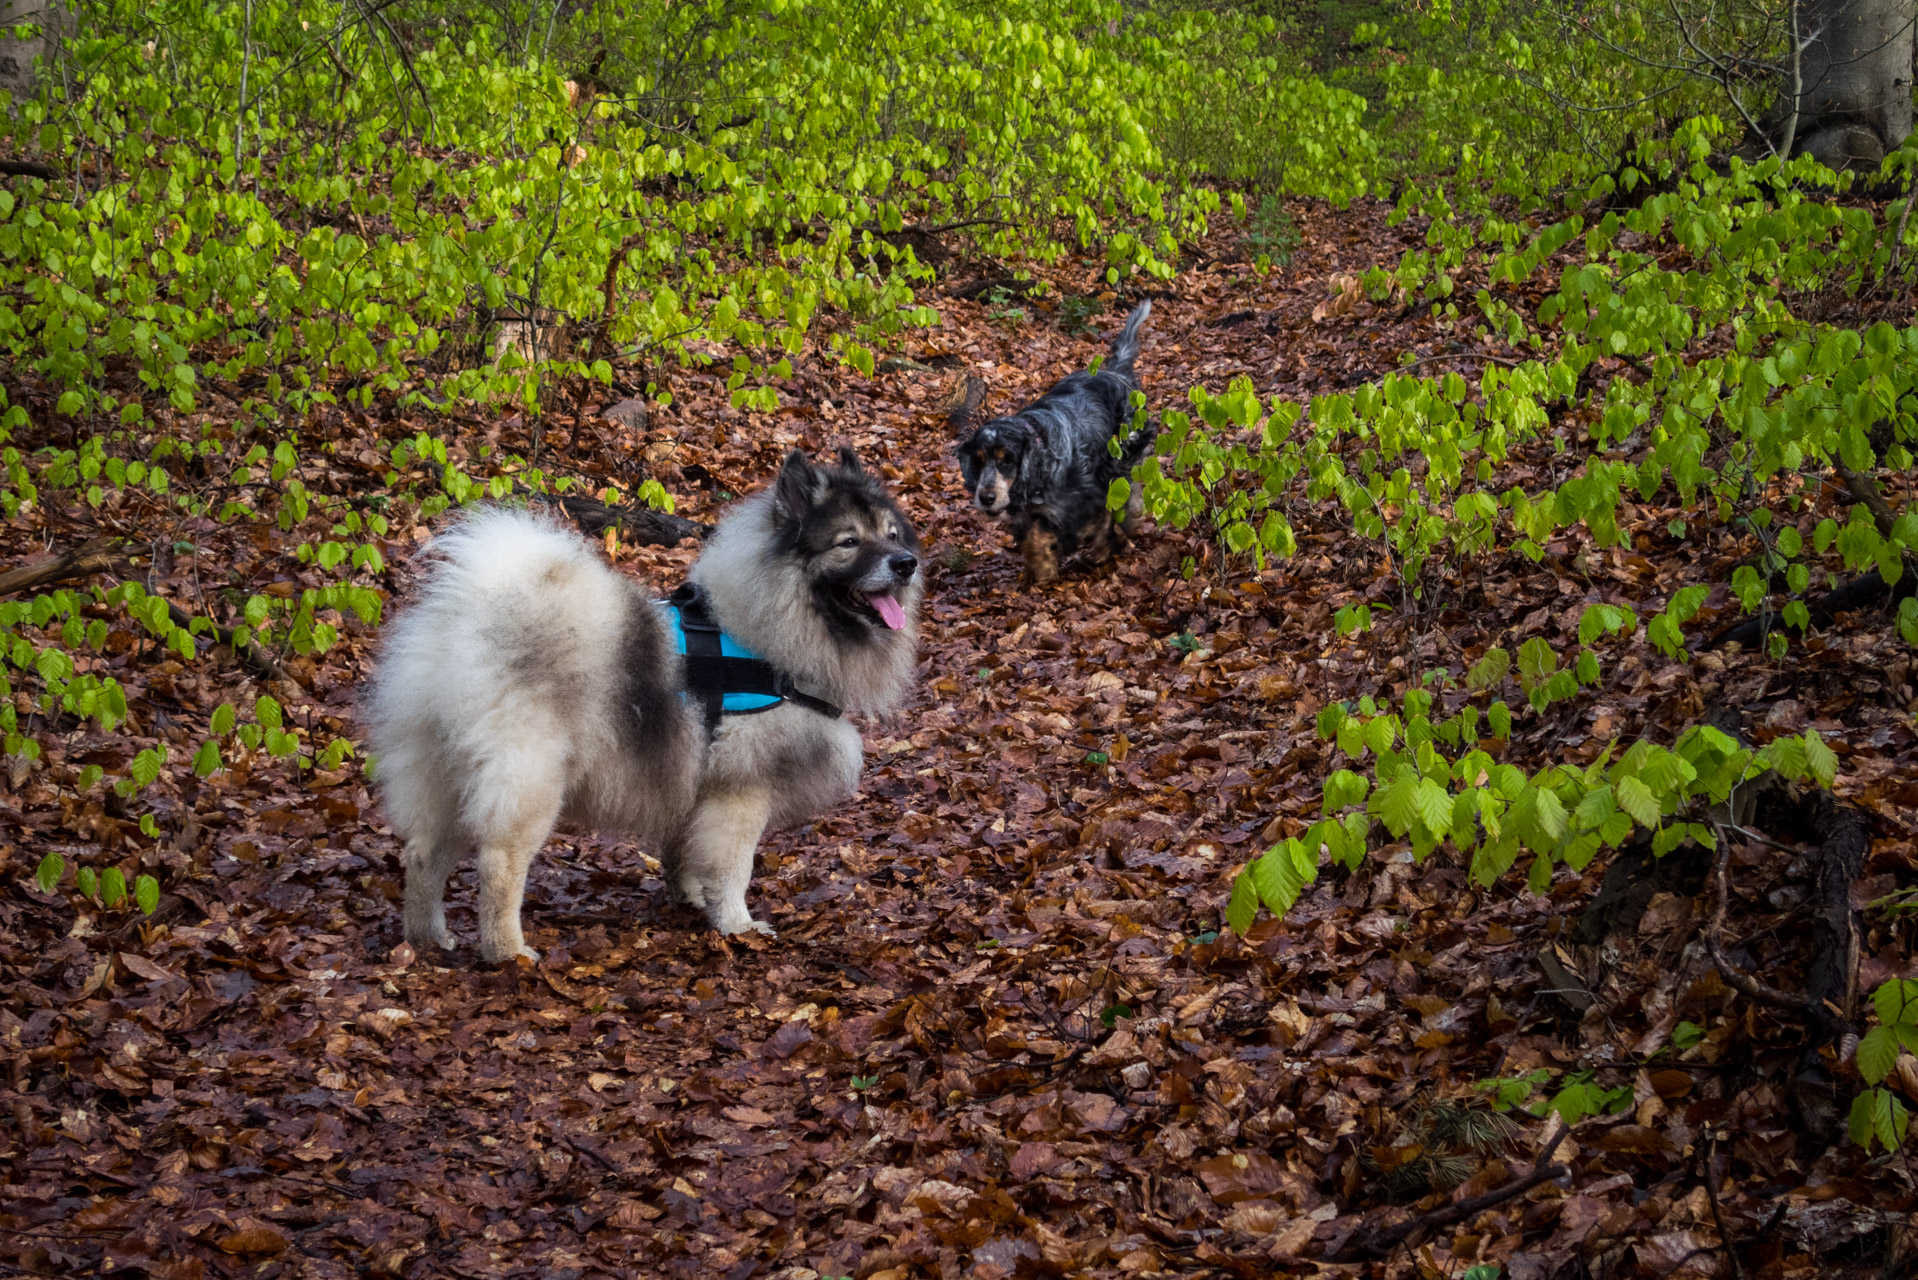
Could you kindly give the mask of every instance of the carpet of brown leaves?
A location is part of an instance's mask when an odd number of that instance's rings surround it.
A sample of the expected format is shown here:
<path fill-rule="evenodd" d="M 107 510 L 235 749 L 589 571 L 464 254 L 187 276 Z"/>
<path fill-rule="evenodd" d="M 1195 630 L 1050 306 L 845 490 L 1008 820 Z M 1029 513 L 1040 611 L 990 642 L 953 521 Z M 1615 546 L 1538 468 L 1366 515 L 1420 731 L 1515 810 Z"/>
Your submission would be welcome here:
<path fill-rule="evenodd" d="M 882 468 L 925 533 L 932 567 L 921 690 L 897 722 L 868 725 L 869 768 L 857 803 L 765 845 L 752 900 L 780 936 L 722 940 L 665 895 L 656 864 L 613 834 L 564 833 L 534 869 L 525 922 L 542 964 L 493 970 L 400 943 L 398 851 L 357 771 L 294 778 L 259 761 L 159 789 L 162 839 L 148 842 L 123 811 L 75 796 L 72 771 L 164 739 L 189 756 L 210 708 L 264 688 L 226 658 L 186 668 L 123 644 L 102 659 L 145 709 L 123 735 L 72 734 L 40 769 L 14 772 L 0 812 L 0 1096 L 0 1267 L 43 1275 L 715 1277 L 1382 1274 L 1450 1277 L 1487 1263 L 1512 1276 L 1806 1277 L 1898 1266 L 1913 1189 L 1903 1157 L 1867 1159 L 1840 1136 L 1856 1073 L 1828 1053 L 1840 1125 L 1802 1105 L 1804 1027 L 1731 994 L 1700 954 L 1700 879 L 1679 869 L 1602 922 L 1579 921 L 1606 868 L 1560 878 L 1547 897 L 1472 887 L 1456 862 L 1387 846 L 1359 874 L 1328 874 L 1284 923 L 1263 922 L 1244 940 L 1216 932 L 1231 874 L 1247 856 L 1314 819 L 1332 752 L 1310 729 L 1326 702 L 1401 687 L 1420 669 L 1536 634 L 1563 641 L 1589 600 L 1653 601 L 1685 580 L 1719 583 L 1703 625 L 1734 616 L 1722 589 L 1737 543 L 1675 544 L 1657 508 L 1626 513 L 1638 548 L 1599 555 L 1559 544 L 1542 565 L 1504 556 L 1443 572 L 1425 609 L 1339 643 L 1330 617 L 1344 603 L 1402 601 L 1389 560 L 1322 510 L 1295 508 L 1300 554 L 1262 573 L 1219 559 L 1196 533 L 1153 532 L 1116 568 L 1024 590 L 1005 539 L 966 512 L 942 409 L 961 371 L 984 375 L 1001 412 L 1102 350 L 1098 334 L 1067 335 L 1045 303 L 950 302 L 908 366 L 866 381 L 819 364 L 802 365 L 774 416 L 730 412 L 720 376 L 675 373 L 676 405 L 637 430 L 599 420 L 586 475 L 660 478 L 696 518 L 766 481 L 784 449 L 850 440 Z M 1510 759 L 1587 758 L 1614 736 L 1660 735 L 1726 706 L 1756 738 L 1816 725 L 1843 754 L 1842 788 L 1879 822 L 1860 902 L 1907 882 L 1913 866 L 1911 660 L 1874 616 L 1782 664 L 1718 655 L 1680 666 L 1640 643 L 1610 661 L 1603 689 L 1520 726 Z M 1338 280 L 1418 241 L 1370 208 L 1304 212 L 1305 248 L 1272 278 L 1255 278 L 1226 240 L 1159 298 L 1140 363 L 1155 407 L 1240 374 L 1293 397 L 1377 377 L 1406 354 L 1471 374 L 1482 351 L 1419 313 L 1341 298 Z M 1570 1173 L 1369 1264 L 1327 1261 L 1394 1203 L 1425 1211 L 1524 1175 L 1552 1122 L 1488 1123 L 1475 1080 L 1577 1068 L 1632 1093 L 1621 1111 L 1586 1121 L 1554 1154 Z M 1735 958 L 1780 984 L 1803 982 L 1803 860 L 1757 843 L 1736 852 Z M 46 850 L 160 875 L 160 912 L 84 914 L 30 886 Z M 301 726 L 347 732 L 375 636 L 352 628 L 341 645 L 276 688 Z M 325 493 L 368 483 L 358 455 L 417 428 L 377 414 L 318 423 L 307 483 Z M 199 527 L 250 589 L 303 582 L 290 537 Z M 1872 915 L 1865 983 L 1907 972 L 1910 930 Z M 694 551 L 618 551 L 620 564 L 665 590 Z M 1428 1119 L 1446 1107 L 1492 1134 L 1478 1146 L 1443 1148 Z M 7 563 L 68 535 L 52 524 L 7 533 Z M 453 453 L 525 439 L 509 421 L 475 425 Z M 423 527 L 399 527 L 390 550 L 401 594 Z M 1538 485 L 1565 460 L 1519 457 L 1505 482 Z M 451 889 L 452 928 L 472 937 L 470 870 Z M 1097 293 L 1093 270 L 1070 263 L 1055 275 L 1066 294 Z M 1705 1031 L 1688 1050 L 1667 1042 L 1681 1019 Z"/>

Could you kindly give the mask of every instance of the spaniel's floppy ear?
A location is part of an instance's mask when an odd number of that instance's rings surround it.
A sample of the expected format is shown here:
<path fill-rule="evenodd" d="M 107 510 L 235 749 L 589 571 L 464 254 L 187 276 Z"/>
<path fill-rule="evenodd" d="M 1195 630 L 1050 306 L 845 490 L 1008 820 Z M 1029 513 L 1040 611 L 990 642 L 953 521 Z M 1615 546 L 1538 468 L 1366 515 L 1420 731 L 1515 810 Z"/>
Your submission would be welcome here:
<path fill-rule="evenodd" d="M 837 450 L 836 455 L 840 467 L 846 471 L 859 472 L 863 470 L 862 464 L 855 451 L 850 445 L 840 445 Z"/>
<path fill-rule="evenodd" d="M 810 511 L 822 489 L 821 478 L 803 451 L 796 449 L 787 454 L 774 485 L 774 507 L 780 515 L 789 518 L 801 517 Z"/>

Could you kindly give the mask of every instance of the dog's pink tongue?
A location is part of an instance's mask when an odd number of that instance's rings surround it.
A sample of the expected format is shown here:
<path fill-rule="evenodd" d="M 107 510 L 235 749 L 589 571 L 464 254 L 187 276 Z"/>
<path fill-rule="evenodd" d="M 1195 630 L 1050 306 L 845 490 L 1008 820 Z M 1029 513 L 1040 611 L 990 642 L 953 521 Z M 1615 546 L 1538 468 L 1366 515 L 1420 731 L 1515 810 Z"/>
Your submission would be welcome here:
<path fill-rule="evenodd" d="M 892 594 L 871 594 L 869 598 L 869 602 L 889 628 L 895 630 L 904 629 L 905 617 L 901 606 Z"/>

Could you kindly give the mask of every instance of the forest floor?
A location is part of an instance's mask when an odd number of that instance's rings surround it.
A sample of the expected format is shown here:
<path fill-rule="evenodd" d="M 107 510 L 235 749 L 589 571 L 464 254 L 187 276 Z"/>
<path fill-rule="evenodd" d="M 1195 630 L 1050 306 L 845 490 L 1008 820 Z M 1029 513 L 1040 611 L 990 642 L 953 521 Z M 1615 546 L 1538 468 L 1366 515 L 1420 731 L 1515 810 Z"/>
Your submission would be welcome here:
<path fill-rule="evenodd" d="M 1684 855 L 1594 913 L 1609 858 L 1532 896 L 1515 876 L 1482 890 L 1455 858 L 1386 845 L 1358 873 L 1325 872 L 1285 921 L 1220 933 L 1231 876 L 1249 856 L 1314 820 L 1336 752 L 1313 732 L 1316 711 L 1537 634 L 1562 640 L 1595 599 L 1645 606 L 1690 580 L 1715 584 L 1697 635 L 1736 619 L 1724 585 L 1745 549 L 1734 534 L 1678 543 L 1656 503 L 1620 512 L 1633 546 L 1600 553 L 1561 541 L 1537 564 L 1511 554 L 1435 569 L 1435 594 L 1409 603 L 1381 546 L 1355 538 L 1334 507 L 1293 506 L 1299 553 L 1264 570 L 1219 556 L 1200 531 L 1151 530 L 1116 566 L 1025 589 L 1006 538 L 967 510 L 944 411 L 963 375 L 982 375 L 1002 413 L 1102 352 L 1132 293 L 1066 332 L 1083 303 L 936 299 L 945 321 L 906 344 L 914 364 L 869 379 L 803 360 L 769 416 L 728 410 L 723 372 L 674 371 L 675 404 L 636 427 L 597 419 L 571 468 L 589 480 L 659 478 L 694 519 L 769 481 L 784 450 L 850 442 L 891 481 L 929 548 L 921 682 L 897 720 L 865 726 L 869 761 L 860 798 L 809 827 L 768 838 L 750 900 L 779 936 L 722 939 L 665 893 L 656 863 L 614 833 L 562 832 L 534 866 L 524 918 L 538 966 L 476 963 L 470 866 L 449 892 L 459 953 L 418 955 L 400 939 L 398 848 L 356 768 L 296 776 L 261 756 L 203 780 L 159 784 L 160 839 L 71 781 L 83 761 L 119 767 L 144 742 L 191 752 L 214 705 L 274 692 L 297 725 L 348 733 L 378 632 L 350 625 L 334 649 L 267 683 L 222 654 L 187 667 L 127 642 L 100 657 L 144 712 L 112 738 L 81 730 L 0 784 L 0 1060 L 11 1063 L 0 1135 L 0 1268 L 42 1275 L 597 1277 L 1416 1275 L 1788 1277 L 1896 1274 L 1911 1258 L 1912 1175 L 1902 1155 L 1870 1158 L 1842 1136 L 1856 1072 L 1797 1017 L 1754 1004 L 1721 983 L 1699 941 L 1713 902 L 1700 865 Z M 1911 881 L 1918 796 L 1910 652 L 1874 613 L 1777 662 L 1715 651 L 1673 663 L 1639 639 L 1609 656 L 1601 688 L 1519 722 L 1506 758 L 1532 765 L 1724 716 L 1755 740 L 1816 726 L 1841 755 L 1839 794 L 1873 814 L 1859 906 Z M 1379 377 L 1406 358 L 1469 377 L 1502 351 L 1417 309 L 1368 304 L 1338 282 L 1422 239 L 1371 205 L 1298 211 L 1302 243 L 1288 264 L 1261 278 L 1229 231 L 1156 298 L 1139 365 L 1154 410 L 1240 375 L 1293 399 Z M 1757 842 L 1735 848 L 1728 950 L 1775 986 L 1805 986 L 1810 857 Z M 1477 1082 L 1582 1071 L 1602 1105 L 1545 1155 L 1564 1172 L 1453 1224 L 1411 1220 L 1528 1175 L 1558 1121 L 1491 1107 Z M 374 411 L 316 419 L 308 487 L 338 493 L 369 485 L 391 443 L 429 425 Z M 31 870 L 46 851 L 156 873 L 166 893 L 151 921 L 36 892 Z M 318 580 L 289 553 L 301 534 L 204 522 L 181 533 L 246 589 L 291 592 Z M 1869 912 L 1860 987 L 1909 971 L 1910 926 Z M 618 564 L 665 592 L 697 549 L 618 549 Z M 401 608 L 426 528 L 396 503 L 390 585 Z M 61 525 L 24 522 L 0 535 L 0 564 L 71 544 Z M 1543 448 L 1513 457 L 1498 484 L 1540 486 L 1579 458 Z M 508 417 L 448 443 L 454 461 L 487 443 L 526 448 L 525 424 Z M 1393 606 L 1370 633 L 1339 641 L 1333 611 L 1359 601 Z M 1096 268 L 1072 260 L 1048 274 L 1064 298 L 1099 298 Z M 1380 1259 L 1358 1256 L 1392 1224 L 1427 1226 Z M 189 593 L 186 556 L 162 579 Z M 954 284 L 994 272 L 955 261 Z"/>

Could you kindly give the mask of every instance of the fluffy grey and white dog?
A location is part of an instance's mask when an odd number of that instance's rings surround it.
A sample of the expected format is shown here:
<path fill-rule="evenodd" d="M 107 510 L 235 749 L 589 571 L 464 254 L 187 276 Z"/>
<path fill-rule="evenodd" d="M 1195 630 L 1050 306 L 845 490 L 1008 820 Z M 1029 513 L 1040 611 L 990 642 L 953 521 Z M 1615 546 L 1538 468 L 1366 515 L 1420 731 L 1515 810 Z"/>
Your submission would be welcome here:
<path fill-rule="evenodd" d="M 1125 432 L 1132 416 L 1131 395 L 1140 386 L 1133 366 L 1140 349 L 1139 333 L 1152 308 L 1147 300 L 1132 312 L 1111 347 L 1111 357 L 1097 373 L 1075 373 L 1061 380 L 1036 401 L 1016 413 L 984 423 L 957 448 L 965 488 L 983 513 L 1008 524 L 1023 556 L 1029 581 L 1042 584 L 1058 576 L 1060 561 L 1082 550 L 1094 564 L 1108 560 L 1142 513 L 1136 487 L 1122 517 L 1115 519 L 1105 506 L 1111 480 L 1131 473 L 1154 443 L 1157 428 L 1147 427 L 1123 439 L 1115 458 L 1108 443 Z"/>
<path fill-rule="evenodd" d="M 802 695 L 754 713 L 722 716 L 710 734 L 698 703 L 686 695 L 685 668 L 665 605 L 605 563 L 591 543 L 545 518 L 519 511 L 489 508 L 460 522 L 433 543 L 433 567 L 418 598 L 391 623 L 365 705 L 387 817 L 405 843 L 405 935 L 414 944 L 456 945 L 443 915 L 443 890 L 451 871 L 477 848 L 479 952 L 489 963 L 535 953 L 524 944 L 519 913 L 530 864 L 559 820 L 632 833 L 662 850 L 671 885 L 725 933 L 771 929 L 747 910 L 745 897 L 761 832 L 803 821 L 853 794 L 863 765 L 860 732 L 835 709 L 864 714 L 888 712 L 904 698 L 914 672 L 921 584 L 917 534 L 877 479 L 843 448 L 837 466 L 817 467 L 795 450 L 772 487 L 739 503 L 722 519 L 690 573 L 719 625 L 735 642 L 772 665 Z"/>

